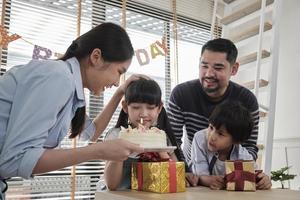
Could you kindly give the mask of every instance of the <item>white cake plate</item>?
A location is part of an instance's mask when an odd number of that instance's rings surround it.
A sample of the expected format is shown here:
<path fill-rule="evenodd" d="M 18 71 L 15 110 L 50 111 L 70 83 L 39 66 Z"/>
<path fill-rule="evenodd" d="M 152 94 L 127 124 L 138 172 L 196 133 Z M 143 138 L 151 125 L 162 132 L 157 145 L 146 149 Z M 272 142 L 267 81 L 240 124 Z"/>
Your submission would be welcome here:
<path fill-rule="evenodd" d="M 151 146 L 153 147 L 144 147 L 144 152 L 164 152 L 173 153 L 174 151 L 177 147 L 175 146 L 159 147 L 155 147 Z M 132 153 L 132 154 L 128 156 L 131 158 L 137 158 L 138 156 L 138 154 L 136 153 Z"/>
<path fill-rule="evenodd" d="M 145 152 L 166 152 L 171 153 L 178 147 L 174 146 L 168 146 L 166 147 L 144 147 Z"/>

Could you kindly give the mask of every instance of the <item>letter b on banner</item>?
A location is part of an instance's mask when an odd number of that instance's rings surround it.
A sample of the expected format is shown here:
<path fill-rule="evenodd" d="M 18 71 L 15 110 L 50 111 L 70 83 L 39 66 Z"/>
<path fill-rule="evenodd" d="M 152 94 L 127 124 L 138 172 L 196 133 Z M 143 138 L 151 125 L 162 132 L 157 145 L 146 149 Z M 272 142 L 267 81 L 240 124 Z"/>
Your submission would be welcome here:
<path fill-rule="evenodd" d="M 52 51 L 49 49 L 36 45 L 34 45 L 34 48 L 32 58 L 35 59 L 49 59 L 52 55 Z"/>

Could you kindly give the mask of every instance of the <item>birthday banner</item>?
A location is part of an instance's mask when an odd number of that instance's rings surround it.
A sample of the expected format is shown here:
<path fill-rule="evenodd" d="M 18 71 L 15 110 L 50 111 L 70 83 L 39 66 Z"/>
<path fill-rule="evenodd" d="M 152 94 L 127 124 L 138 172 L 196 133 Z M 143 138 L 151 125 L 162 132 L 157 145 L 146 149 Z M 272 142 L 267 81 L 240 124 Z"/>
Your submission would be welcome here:
<path fill-rule="evenodd" d="M 47 48 L 36 45 L 23 39 L 20 35 L 16 34 L 10 34 L 9 36 L 9 32 L 1 25 L 0 26 L 0 47 L 3 48 L 7 48 L 7 47 L 9 43 L 14 41 L 20 39 L 20 38 L 26 42 L 32 45 L 34 45 L 34 47 L 32 55 L 32 59 L 48 59 L 53 55 L 56 57 L 60 57 L 64 54 L 57 53 Z M 156 41 L 148 46 L 149 48 L 150 46 L 150 52 L 146 50 L 148 48 L 144 48 L 135 50 L 135 55 L 140 66 L 146 65 L 149 64 L 151 59 L 155 59 L 158 56 L 164 56 L 167 54 L 168 50 L 166 46 L 166 44 L 165 37 L 163 37 L 161 41 Z"/>

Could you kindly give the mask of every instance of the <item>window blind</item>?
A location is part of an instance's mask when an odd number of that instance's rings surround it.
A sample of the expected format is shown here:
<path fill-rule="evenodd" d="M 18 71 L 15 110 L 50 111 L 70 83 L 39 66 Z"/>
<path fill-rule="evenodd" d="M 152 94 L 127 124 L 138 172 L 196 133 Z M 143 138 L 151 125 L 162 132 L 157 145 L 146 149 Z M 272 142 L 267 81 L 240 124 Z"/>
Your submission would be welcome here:
<path fill-rule="evenodd" d="M 213 0 L 187 0 L 177 1 L 178 61 L 179 80 L 175 82 L 173 73 L 174 67 L 173 25 L 172 0 L 155 0 L 156 4 L 148 0 L 127 0 L 126 9 L 126 28 L 130 36 L 135 50 L 141 49 L 145 50 L 150 58 L 148 64 L 141 64 L 135 55 L 126 76 L 127 77 L 134 73 L 147 74 L 158 82 L 163 92 L 163 100 L 167 102 L 172 88 L 179 82 L 193 78 L 198 67 L 201 48 L 202 44 L 210 38 L 210 23 L 213 6 Z M 55 59 L 57 54 L 63 54 L 67 48 L 76 37 L 78 0 L 7 0 L 5 5 L 1 4 L 4 27 L 12 34 L 16 32 L 21 38 L 8 44 L 8 48 L 2 48 L 1 55 L 1 71 L 2 75 L 13 66 L 27 63 L 32 57 L 32 53 L 35 46 L 43 47 L 52 52 L 50 59 Z M 7 199 L 33 198 L 38 199 L 70 199 L 72 188 L 71 166 L 63 169 L 36 176 L 32 180 L 27 180 L 17 177 L 12 178 L 8 181 L 9 187 L 7 194 Z M 122 14 L 122 1 L 118 0 L 82 0 L 81 35 L 96 25 L 106 21 L 121 24 Z M 101 161 L 90 161 L 76 166 L 76 199 L 93 199 L 97 183 L 103 173 L 105 163 Z M 92 119 L 99 113 L 108 102 L 116 88 L 105 91 L 100 97 L 95 97 L 85 90 L 88 114 Z M 164 55 L 158 55 L 152 59 L 150 46 L 157 41 L 162 42 L 162 38 L 166 39 L 165 44 L 170 51 Z M 119 107 L 113 116 L 109 125 L 102 135 L 100 141 L 107 130 L 115 125 L 121 108 Z M 72 141 L 65 138 L 59 148 L 68 148 L 72 146 Z M 76 146 L 83 146 L 87 143 L 79 141 Z M 191 72 L 186 76 L 182 75 Z M 157 46 L 162 52 L 164 51 Z"/>

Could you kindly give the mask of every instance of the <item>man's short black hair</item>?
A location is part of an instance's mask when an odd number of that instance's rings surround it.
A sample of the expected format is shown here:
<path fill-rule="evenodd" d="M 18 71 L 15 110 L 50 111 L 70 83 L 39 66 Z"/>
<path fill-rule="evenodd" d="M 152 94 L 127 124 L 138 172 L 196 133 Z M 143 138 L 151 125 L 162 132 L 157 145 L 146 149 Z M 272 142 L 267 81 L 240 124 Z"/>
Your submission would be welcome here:
<path fill-rule="evenodd" d="M 236 62 L 238 51 L 236 47 L 232 41 L 228 39 L 221 38 L 217 38 L 217 39 L 210 40 L 204 44 L 201 51 L 201 56 L 205 50 L 209 50 L 209 51 L 226 53 L 227 55 L 226 60 L 232 65 Z"/>

